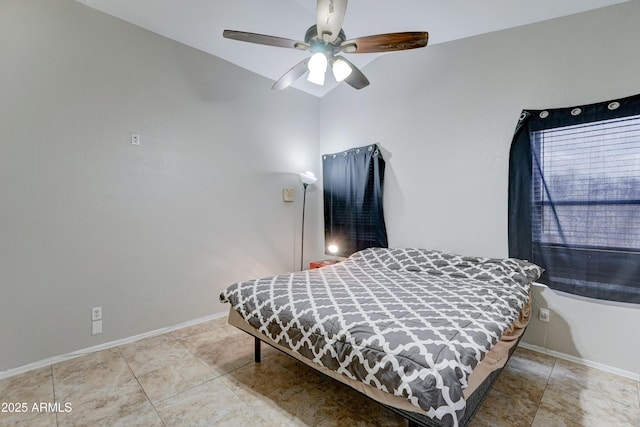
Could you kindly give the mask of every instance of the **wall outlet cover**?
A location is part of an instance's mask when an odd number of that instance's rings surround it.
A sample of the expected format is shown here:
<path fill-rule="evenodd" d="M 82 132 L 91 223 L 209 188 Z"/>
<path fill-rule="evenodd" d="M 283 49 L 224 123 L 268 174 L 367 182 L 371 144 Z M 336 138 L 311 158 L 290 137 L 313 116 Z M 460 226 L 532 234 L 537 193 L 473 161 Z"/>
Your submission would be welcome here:
<path fill-rule="evenodd" d="M 550 313 L 549 309 L 544 308 L 540 308 L 539 311 L 539 320 L 543 322 L 549 322 L 550 320 Z"/>

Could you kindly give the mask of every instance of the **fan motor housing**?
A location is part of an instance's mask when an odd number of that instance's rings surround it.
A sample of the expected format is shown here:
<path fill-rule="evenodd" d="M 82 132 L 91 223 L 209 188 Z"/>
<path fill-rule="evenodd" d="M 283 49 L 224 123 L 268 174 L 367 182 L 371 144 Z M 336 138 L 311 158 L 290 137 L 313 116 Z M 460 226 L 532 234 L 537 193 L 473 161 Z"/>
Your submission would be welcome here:
<path fill-rule="evenodd" d="M 313 24 L 306 32 L 304 40 L 310 45 L 310 52 L 332 52 L 346 40 L 345 32 L 341 29 L 339 33 L 337 38 L 331 43 L 326 42 L 318 35 L 317 30 L 317 26 Z"/>

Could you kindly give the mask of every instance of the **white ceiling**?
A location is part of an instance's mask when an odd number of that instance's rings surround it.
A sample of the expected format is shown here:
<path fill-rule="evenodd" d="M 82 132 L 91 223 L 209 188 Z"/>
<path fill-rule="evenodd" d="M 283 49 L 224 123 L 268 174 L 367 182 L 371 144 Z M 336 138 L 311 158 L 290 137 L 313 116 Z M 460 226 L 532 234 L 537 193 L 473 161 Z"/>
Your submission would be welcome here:
<path fill-rule="evenodd" d="M 303 41 L 306 30 L 315 23 L 315 1 L 309 0 L 76 0 L 82 3 L 146 29 L 221 58 L 275 81 L 308 54 L 302 51 L 253 44 L 224 39 L 222 33 L 224 28 L 271 35 Z M 397 0 L 393 2 L 380 0 L 352 0 L 348 6 L 343 28 L 348 39 L 382 33 L 408 31 L 428 31 L 430 45 L 560 17 L 625 2 L 629 0 Z M 321 98 L 337 84 L 329 77 L 325 86 L 317 86 L 301 78 L 292 86 Z M 381 54 L 351 54 L 348 58 L 366 74 L 366 65 Z M 386 54 L 401 55 L 416 54 L 410 51 Z"/>

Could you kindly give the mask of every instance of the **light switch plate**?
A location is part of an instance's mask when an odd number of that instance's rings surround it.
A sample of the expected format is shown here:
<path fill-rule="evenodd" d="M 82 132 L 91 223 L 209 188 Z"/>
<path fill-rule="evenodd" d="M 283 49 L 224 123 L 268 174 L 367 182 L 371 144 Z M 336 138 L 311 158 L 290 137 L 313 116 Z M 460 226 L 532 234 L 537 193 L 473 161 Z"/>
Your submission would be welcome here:
<path fill-rule="evenodd" d="M 284 188 L 283 191 L 283 201 L 286 202 L 293 202 L 295 193 L 294 189 L 290 188 Z"/>
<path fill-rule="evenodd" d="M 92 324 L 92 335 L 102 334 L 102 320 L 97 320 L 99 321 L 93 321 Z"/>

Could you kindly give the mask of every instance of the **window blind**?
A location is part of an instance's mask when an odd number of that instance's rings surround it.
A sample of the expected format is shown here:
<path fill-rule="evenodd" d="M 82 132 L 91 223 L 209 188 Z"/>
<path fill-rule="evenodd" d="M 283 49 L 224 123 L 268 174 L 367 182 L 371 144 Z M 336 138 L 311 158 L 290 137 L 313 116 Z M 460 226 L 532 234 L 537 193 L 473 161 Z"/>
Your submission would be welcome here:
<path fill-rule="evenodd" d="M 532 132 L 533 169 L 532 192 L 532 219 L 533 241 L 542 245 L 562 245 L 577 249 L 592 249 L 622 251 L 640 251 L 640 154 L 640 115 L 630 117 L 614 119 Z"/>

